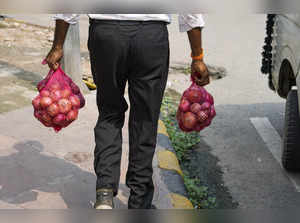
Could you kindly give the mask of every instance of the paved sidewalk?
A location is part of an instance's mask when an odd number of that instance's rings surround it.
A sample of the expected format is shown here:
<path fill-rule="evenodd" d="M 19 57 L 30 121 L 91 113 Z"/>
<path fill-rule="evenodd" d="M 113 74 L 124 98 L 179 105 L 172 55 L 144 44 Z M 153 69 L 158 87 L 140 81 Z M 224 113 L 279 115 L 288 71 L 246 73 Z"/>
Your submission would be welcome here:
<path fill-rule="evenodd" d="M 0 170 L 0 208 L 52 209 L 71 208 L 89 208 L 95 199 L 95 182 L 96 178 L 93 169 L 93 155 L 94 145 L 93 130 L 97 117 L 97 110 L 95 102 L 95 94 L 86 95 L 87 102 L 87 106 L 80 111 L 79 119 L 67 128 L 57 134 L 51 129 L 43 127 L 38 121 L 34 119 L 32 114 L 33 110 L 31 106 L 0 115 Z M 128 133 L 124 127 L 123 134 L 124 138 L 123 143 L 123 149 L 121 178 L 119 194 L 116 200 L 116 204 L 117 208 L 127 208 L 127 200 L 129 193 L 128 189 L 125 185 L 125 176 L 127 167 L 128 145 Z M 157 188 L 154 201 L 159 208 L 172 208 L 171 201 L 165 186 L 159 179 L 157 168 L 155 167 L 155 184 Z"/>
<path fill-rule="evenodd" d="M 57 134 L 51 129 L 44 127 L 34 118 L 31 103 L 32 98 L 37 94 L 35 86 L 47 72 L 47 67 L 39 65 L 41 56 L 46 54 L 47 47 L 28 48 L 31 44 L 20 40 L 31 40 L 29 26 L 16 24 L 23 29 L 11 27 L 1 31 L 8 37 L 0 38 L 1 57 L 0 62 L 0 143 L 0 209 L 24 208 L 31 209 L 91 208 L 95 198 L 95 183 L 96 179 L 93 168 L 94 134 L 93 129 L 97 119 L 98 111 L 96 105 L 95 91 L 86 96 L 87 104 L 85 108 L 80 111 L 79 120 Z M 155 193 L 154 202 L 158 208 L 191 208 L 191 204 L 185 198 L 177 195 L 186 195 L 181 176 L 177 173 L 180 168 L 175 156 L 170 155 L 169 151 L 173 152 L 166 132 L 161 130 L 162 122 L 160 122 L 157 147 L 153 163 L 154 173 Z M 125 126 L 123 130 L 123 150 L 120 188 L 116 203 L 117 208 L 127 208 L 127 201 L 129 193 L 128 189 L 125 185 L 125 177 L 127 168 L 128 146 L 128 134 L 127 127 L 128 113 L 127 111 Z M 169 77 L 168 87 L 183 90 L 189 83 L 189 77 L 184 75 L 177 75 L 176 68 Z M 47 35 L 45 33 L 40 37 L 47 42 Z M 40 29 L 34 32 L 42 32 Z M 164 170 L 160 168 L 165 168 L 171 170 Z"/>

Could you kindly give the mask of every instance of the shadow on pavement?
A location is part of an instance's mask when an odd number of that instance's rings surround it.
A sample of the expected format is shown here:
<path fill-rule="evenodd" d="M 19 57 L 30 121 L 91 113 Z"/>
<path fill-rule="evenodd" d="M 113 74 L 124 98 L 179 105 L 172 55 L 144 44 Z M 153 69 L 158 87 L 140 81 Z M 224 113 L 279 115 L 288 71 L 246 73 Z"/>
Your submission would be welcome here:
<path fill-rule="evenodd" d="M 0 68 L 3 67 L 8 69 L 12 71 L 14 71 L 10 73 L 15 77 L 24 81 L 26 81 L 35 86 L 36 86 L 39 81 L 42 80 L 42 76 L 38 74 L 29 71 L 23 70 L 25 69 L 20 68 L 8 63 L 1 61 L 0 62 Z"/>
<path fill-rule="evenodd" d="M 30 140 L 15 144 L 13 148 L 15 152 L 8 156 L 4 156 L 0 157 L 0 200 L 1 200 L 7 203 L 21 205 L 26 207 L 26 203 L 38 200 L 38 191 L 49 193 L 58 193 L 64 202 L 67 208 L 91 208 L 91 201 L 95 201 L 95 184 L 96 178 L 94 174 L 83 170 L 77 166 L 53 155 L 43 152 L 44 146 L 38 141 L 30 141 Z M 116 206 L 120 208 L 126 208 L 124 204 L 119 199 L 115 199 Z M 45 201 L 43 201 L 44 209 L 45 207 Z"/>

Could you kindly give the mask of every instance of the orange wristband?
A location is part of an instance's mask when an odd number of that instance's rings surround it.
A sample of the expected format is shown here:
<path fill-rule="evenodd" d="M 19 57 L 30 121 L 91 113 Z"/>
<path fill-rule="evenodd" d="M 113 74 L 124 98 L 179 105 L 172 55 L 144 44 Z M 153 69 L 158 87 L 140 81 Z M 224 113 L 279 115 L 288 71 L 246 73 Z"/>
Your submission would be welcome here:
<path fill-rule="evenodd" d="M 194 60 L 203 60 L 204 56 L 204 54 L 203 49 L 201 53 L 199 56 L 193 56 L 192 52 L 191 54 L 191 58 Z"/>

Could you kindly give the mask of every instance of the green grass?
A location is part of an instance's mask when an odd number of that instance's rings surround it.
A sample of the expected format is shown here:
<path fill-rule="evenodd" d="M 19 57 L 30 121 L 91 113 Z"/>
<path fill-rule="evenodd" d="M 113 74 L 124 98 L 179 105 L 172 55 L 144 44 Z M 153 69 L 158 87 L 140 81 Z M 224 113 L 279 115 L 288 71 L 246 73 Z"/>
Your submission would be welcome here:
<path fill-rule="evenodd" d="M 178 159 L 181 164 L 188 161 L 184 160 L 187 154 L 186 152 L 193 149 L 194 146 L 200 142 L 200 138 L 198 133 L 194 132 L 190 133 L 186 133 L 180 130 L 176 118 L 176 114 L 178 106 L 178 102 L 180 101 L 180 94 L 173 90 L 168 90 L 165 94 L 162 105 L 161 110 L 161 118 L 165 125 L 173 147 L 176 153 Z M 209 196 L 208 189 L 207 187 L 201 185 L 201 181 L 196 178 L 191 178 L 188 173 L 184 170 L 184 183 L 188 193 L 189 198 L 195 208 L 199 209 L 201 208 L 210 209 L 215 208 L 216 202 L 216 198 Z"/>

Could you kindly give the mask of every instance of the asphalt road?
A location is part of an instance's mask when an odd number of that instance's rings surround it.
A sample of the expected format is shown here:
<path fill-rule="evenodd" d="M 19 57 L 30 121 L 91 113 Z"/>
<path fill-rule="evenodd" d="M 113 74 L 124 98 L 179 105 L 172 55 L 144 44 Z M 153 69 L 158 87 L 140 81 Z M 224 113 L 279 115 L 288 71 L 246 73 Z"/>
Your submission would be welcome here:
<path fill-rule="evenodd" d="M 297 190 L 300 180 L 300 175 L 290 176 L 282 169 L 277 157 L 280 153 L 284 119 L 284 100 L 267 88 L 267 78 L 260 73 L 261 50 L 265 34 L 265 15 L 254 14 L 250 15 L 209 14 L 205 15 L 206 27 L 203 31 L 203 43 L 205 51 L 205 59 L 209 64 L 221 66 L 227 68 L 228 76 L 220 80 L 214 81 L 206 88 L 215 96 L 217 116 L 211 126 L 201 133 L 202 143 L 218 161 L 219 168 L 224 172 L 223 177 L 224 185 L 228 188 L 230 193 L 241 208 L 269 208 L 292 207 L 300 205 L 300 197 Z M 186 35 L 179 33 L 176 18 L 173 24 L 169 26 L 171 51 L 171 63 L 183 62 L 188 63 L 190 51 Z M 49 17 L 40 17 L 40 19 L 34 19 L 30 16 L 17 16 L 20 18 L 37 23 L 49 23 Z M 87 39 L 87 17 L 82 19 L 82 40 Z M 201 163 L 199 163 L 199 168 L 205 168 Z M 183 85 L 181 91 L 187 86 Z"/>
<path fill-rule="evenodd" d="M 207 50 L 207 62 L 223 66 L 228 70 L 228 77 L 214 82 L 206 88 L 215 96 L 217 116 L 212 126 L 202 133 L 202 142 L 210 148 L 211 153 L 219 159 L 219 165 L 224 172 L 223 179 L 234 199 L 239 203 L 239 207 L 246 208 L 273 208 L 298 206 L 300 202 L 300 197 L 296 190 L 300 176 L 288 177 L 287 173 L 283 170 L 271 151 L 277 151 L 273 154 L 280 154 L 284 119 L 284 100 L 267 88 L 267 78 L 260 73 L 261 49 L 265 35 L 265 15 L 208 15 L 206 19 L 207 25 L 204 34 L 204 45 Z"/>

